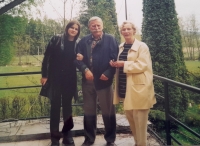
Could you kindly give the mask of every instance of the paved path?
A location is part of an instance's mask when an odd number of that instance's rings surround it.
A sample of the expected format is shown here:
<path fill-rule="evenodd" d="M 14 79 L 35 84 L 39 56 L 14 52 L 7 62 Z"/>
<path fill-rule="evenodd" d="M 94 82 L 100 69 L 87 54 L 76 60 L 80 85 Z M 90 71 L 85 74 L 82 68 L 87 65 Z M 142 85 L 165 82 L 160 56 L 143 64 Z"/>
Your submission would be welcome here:
<path fill-rule="evenodd" d="M 50 144 L 49 123 L 49 119 L 40 119 L 36 120 L 30 120 L 24 121 L 10 122 L 0 123 L 0 146 L 49 146 Z M 134 144 L 134 140 L 131 134 L 117 134 L 116 140 L 115 142 L 117 146 L 133 146 Z M 75 127 L 71 130 L 76 133 L 80 130 L 83 130 L 83 116 L 78 116 L 80 117 L 73 117 Z M 117 125 L 120 126 L 125 126 L 127 129 L 129 125 L 124 115 L 121 115 L 117 114 Z M 101 135 L 97 135 L 95 142 L 92 146 L 105 146 L 106 142 L 104 139 L 103 134 L 99 134 Z M 84 136 L 77 136 L 79 137 L 74 137 L 75 145 L 76 146 L 81 146 L 84 140 Z M 159 146 L 155 139 L 154 139 L 149 136 L 148 139 L 149 146 Z M 99 115 L 98 118 L 97 123 L 97 127 L 101 129 L 101 128 L 105 128 L 104 127 L 101 115 Z M 62 127 L 64 122 L 60 122 L 60 131 Z M 99 133 L 103 132 L 99 130 L 98 133 Z M 60 143 L 62 143 L 62 139 L 61 138 Z"/>

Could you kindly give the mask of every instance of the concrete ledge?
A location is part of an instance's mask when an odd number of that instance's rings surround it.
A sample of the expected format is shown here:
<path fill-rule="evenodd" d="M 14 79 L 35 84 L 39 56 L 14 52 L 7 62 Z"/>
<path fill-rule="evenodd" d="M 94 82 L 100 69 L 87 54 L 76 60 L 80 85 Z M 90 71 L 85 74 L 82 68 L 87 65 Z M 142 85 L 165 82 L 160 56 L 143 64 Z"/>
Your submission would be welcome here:
<path fill-rule="evenodd" d="M 12 142 L 27 141 L 37 140 L 50 139 L 50 133 L 38 133 L 36 134 L 20 135 L 14 135 L 10 136 L 0 137 L 0 143 Z M 84 136 L 84 130 L 72 130 L 72 135 L 73 137 Z M 127 126 L 125 127 L 117 127 L 117 133 L 130 133 L 129 127 Z M 97 133 L 96 131 L 97 135 L 105 134 L 104 133 L 104 128 L 97 128 Z"/>
<path fill-rule="evenodd" d="M 29 141 L 33 140 L 50 139 L 49 124 L 49 119 L 37 119 L 37 120 L 17 121 L 0 123 L 0 143 L 10 142 Z M 74 124 L 74 128 L 72 129 L 72 133 L 73 137 L 82 136 L 84 136 L 83 125 L 83 116 L 78 116 L 80 117 L 73 117 Z M 117 133 L 126 133 L 130 131 L 129 125 L 124 115 L 121 115 L 117 114 Z M 102 117 L 103 116 L 99 115 L 97 117 L 97 135 L 102 134 L 104 134 L 104 127 Z M 63 126 L 63 122 L 61 120 L 59 127 L 60 127 L 60 131 Z"/>

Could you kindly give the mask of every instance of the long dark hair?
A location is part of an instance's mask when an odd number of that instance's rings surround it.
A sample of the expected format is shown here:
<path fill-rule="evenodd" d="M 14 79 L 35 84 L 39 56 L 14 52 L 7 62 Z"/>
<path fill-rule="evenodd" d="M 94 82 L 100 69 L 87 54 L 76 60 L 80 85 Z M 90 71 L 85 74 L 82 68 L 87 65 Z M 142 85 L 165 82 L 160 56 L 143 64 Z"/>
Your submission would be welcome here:
<path fill-rule="evenodd" d="M 74 39 L 75 40 L 77 40 L 80 34 L 80 24 L 77 20 L 73 20 L 69 22 L 66 26 L 65 30 L 65 34 L 67 38 L 69 37 L 68 30 L 69 28 L 75 24 L 79 25 L 78 26 L 78 32 Z"/>

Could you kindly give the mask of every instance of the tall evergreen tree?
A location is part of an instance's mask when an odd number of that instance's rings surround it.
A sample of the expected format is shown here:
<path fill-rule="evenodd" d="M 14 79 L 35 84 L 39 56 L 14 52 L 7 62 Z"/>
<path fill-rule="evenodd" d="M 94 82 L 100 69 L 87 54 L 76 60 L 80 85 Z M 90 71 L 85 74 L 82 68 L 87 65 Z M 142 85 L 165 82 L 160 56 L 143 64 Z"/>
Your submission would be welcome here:
<path fill-rule="evenodd" d="M 178 23 L 177 14 L 175 10 L 175 5 L 174 0 L 143 0 L 143 18 L 144 16 L 142 27 L 142 40 L 148 44 L 151 53 L 153 66 L 154 74 L 185 83 L 187 82 L 187 72 L 184 60 L 182 49 L 181 37 Z M 169 88 L 170 106 L 170 110 L 171 114 L 177 118 L 181 118 L 184 117 L 184 114 L 187 109 L 188 101 L 187 95 L 183 89 L 177 88 L 170 86 Z M 155 91 L 158 93 L 163 95 L 164 89 L 162 84 L 155 82 Z M 160 102 L 158 98 L 158 104 L 156 105 L 158 109 L 163 109 L 164 102 Z"/>
<path fill-rule="evenodd" d="M 114 35 L 117 40 L 120 41 L 120 35 L 118 29 L 117 20 L 117 16 L 115 7 L 115 3 L 114 0 L 83 0 L 82 3 L 82 9 L 81 14 L 79 19 L 80 23 L 84 25 L 85 28 L 89 27 L 88 26 L 88 22 L 89 18 L 93 16 L 97 16 L 101 18 L 102 18 L 104 25 L 104 30 L 106 33 L 110 33 L 110 34 Z M 89 33 L 88 29 L 82 29 L 82 35 L 88 34 Z"/>

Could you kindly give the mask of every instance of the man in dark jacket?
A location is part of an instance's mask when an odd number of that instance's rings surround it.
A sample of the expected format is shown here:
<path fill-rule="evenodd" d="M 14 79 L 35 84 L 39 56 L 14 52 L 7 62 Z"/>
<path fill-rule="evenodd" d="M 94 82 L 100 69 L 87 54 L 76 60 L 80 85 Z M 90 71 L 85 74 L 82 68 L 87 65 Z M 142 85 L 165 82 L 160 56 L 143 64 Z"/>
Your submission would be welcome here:
<path fill-rule="evenodd" d="M 113 94 L 112 85 L 113 77 L 115 73 L 115 69 L 109 65 L 110 60 L 116 60 L 117 58 L 119 48 L 116 39 L 112 36 L 103 32 L 103 23 L 101 18 L 95 16 L 95 17 L 90 18 L 88 25 L 91 34 L 84 37 L 80 41 L 77 46 L 77 59 L 76 63 L 77 67 L 82 73 L 82 87 L 84 106 L 84 122 L 85 140 L 82 146 L 88 146 L 93 144 L 95 140 L 96 134 L 96 115 L 97 117 L 96 109 L 97 97 L 100 104 L 101 109 L 104 123 L 105 127 L 105 133 L 104 137 L 107 142 L 107 146 L 111 146 L 115 145 L 114 143 L 116 136 L 116 123 L 115 108 L 113 104 Z"/>
<path fill-rule="evenodd" d="M 46 96 L 51 100 L 50 122 L 51 142 L 51 146 L 60 146 L 59 141 L 62 135 L 59 133 L 60 111 L 60 107 L 62 106 L 64 125 L 62 130 L 63 136 L 63 145 L 70 146 L 74 146 L 74 142 L 72 138 L 71 131 L 69 131 L 73 128 L 72 111 L 72 97 L 76 95 L 77 81 L 76 70 L 76 66 L 74 65 L 74 61 L 76 57 L 76 53 L 75 50 L 80 32 L 80 25 L 78 21 L 73 20 L 68 23 L 65 30 L 65 34 L 53 36 L 46 48 L 42 65 L 42 75 L 41 82 L 44 88 L 48 83 L 47 91 L 48 91 Z"/>

